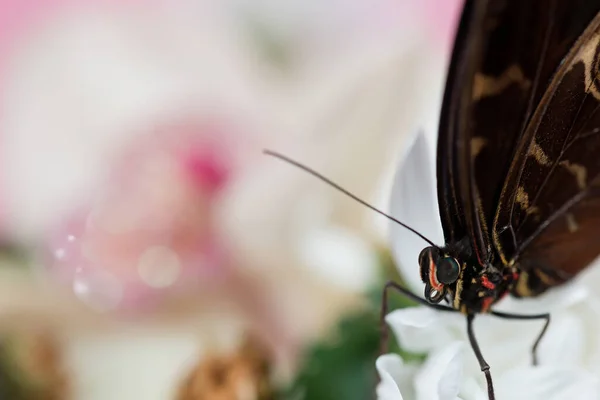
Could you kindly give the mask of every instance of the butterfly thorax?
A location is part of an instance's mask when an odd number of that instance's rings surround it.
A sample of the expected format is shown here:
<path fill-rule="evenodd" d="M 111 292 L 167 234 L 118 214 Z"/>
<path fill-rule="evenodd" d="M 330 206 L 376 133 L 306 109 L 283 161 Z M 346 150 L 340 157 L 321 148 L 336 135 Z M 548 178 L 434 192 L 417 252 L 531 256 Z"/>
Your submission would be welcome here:
<path fill-rule="evenodd" d="M 494 303 L 504 297 L 511 289 L 518 277 L 516 270 L 512 268 L 492 263 L 481 266 L 467 244 L 461 242 L 457 244 L 443 247 L 430 246 L 424 249 L 419 256 L 421 278 L 425 284 L 424 297 L 433 304 L 445 300 L 454 308 L 465 314 L 469 314 L 487 312 Z"/>

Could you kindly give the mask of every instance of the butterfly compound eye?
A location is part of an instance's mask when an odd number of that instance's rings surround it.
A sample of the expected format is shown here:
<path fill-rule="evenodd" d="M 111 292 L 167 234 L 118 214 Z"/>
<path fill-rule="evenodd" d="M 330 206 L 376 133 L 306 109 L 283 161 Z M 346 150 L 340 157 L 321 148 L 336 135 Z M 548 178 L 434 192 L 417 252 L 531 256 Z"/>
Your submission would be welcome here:
<path fill-rule="evenodd" d="M 443 284 L 449 284 L 453 283 L 458 279 L 460 272 L 460 267 L 458 263 L 455 258 L 449 257 L 445 257 L 439 261 L 436 267 L 436 277 L 439 282 Z"/>

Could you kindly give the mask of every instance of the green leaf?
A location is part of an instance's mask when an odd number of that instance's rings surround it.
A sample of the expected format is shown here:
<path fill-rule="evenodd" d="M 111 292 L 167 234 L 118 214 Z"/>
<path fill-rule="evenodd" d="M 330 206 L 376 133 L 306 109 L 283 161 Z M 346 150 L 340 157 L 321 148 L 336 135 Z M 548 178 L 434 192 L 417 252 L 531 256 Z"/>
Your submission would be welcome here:
<path fill-rule="evenodd" d="M 12 357 L 9 349 L 10 345 L 10 341 L 4 340 L 0 347 L 0 399 L 25 400 L 28 398 L 23 379 Z"/>

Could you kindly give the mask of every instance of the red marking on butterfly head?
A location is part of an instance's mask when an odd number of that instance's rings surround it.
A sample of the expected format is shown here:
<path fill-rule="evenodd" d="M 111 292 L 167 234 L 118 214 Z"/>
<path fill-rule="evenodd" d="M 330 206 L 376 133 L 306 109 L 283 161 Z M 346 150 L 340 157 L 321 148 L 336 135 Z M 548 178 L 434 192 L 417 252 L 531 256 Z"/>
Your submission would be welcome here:
<path fill-rule="evenodd" d="M 438 291 L 443 290 L 443 285 L 438 280 L 436 274 L 436 265 L 433 259 L 431 259 L 429 263 L 429 282 L 432 288 Z"/>
<path fill-rule="evenodd" d="M 427 300 L 433 303 L 436 303 L 440 301 L 444 298 L 446 291 L 443 284 L 437 279 L 437 264 L 440 259 L 441 255 L 440 249 L 431 245 L 422 250 L 419 256 L 419 262 L 421 279 L 425 284 L 425 288 L 424 295 Z"/>
<path fill-rule="evenodd" d="M 492 290 L 494 290 L 496 286 L 494 283 L 492 283 L 486 275 L 483 275 L 481 279 L 481 284 L 486 288 Z"/>
<path fill-rule="evenodd" d="M 418 263 L 419 261 L 421 280 L 426 284 L 430 284 L 433 288 L 437 289 L 441 286 L 440 282 L 436 279 L 436 265 L 440 257 L 440 252 L 438 248 L 431 246 L 432 247 L 427 247 L 420 252 Z"/>

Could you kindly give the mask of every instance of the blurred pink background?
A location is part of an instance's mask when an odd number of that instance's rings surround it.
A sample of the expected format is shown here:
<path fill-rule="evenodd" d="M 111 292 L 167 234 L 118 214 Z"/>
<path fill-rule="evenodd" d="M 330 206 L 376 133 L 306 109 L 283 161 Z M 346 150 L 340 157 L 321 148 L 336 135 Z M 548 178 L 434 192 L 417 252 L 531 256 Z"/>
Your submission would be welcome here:
<path fill-rule="evenodd" d="M 0 0 L 0 229 L 3 240 L 28 249 L 28 268 L 15 273 L 12 259 L 4 259 L 0 287 L 0 327 L 14 327 L 13 315 L 20 315 L 17 325 L 48 327 L 67 342 L 67 362 L 80 378 L 75 384 L 76 399 L 164 398 L 189 365 L 190 355 L 236 343 L 241 332 L 254 331 L 277 353 L 284 372 L 293 369 L 300 346 L 325 332 L 343 311 L 362 306 L 364 290 L 376 280 L 376 249 L 386 245 L 385 221 L 302 172 L 261 154 L 263 147 L 279 151 L 305 163 L 378 206 L 387 207 L 388 187 L 404 136 L 422 127 L 434 132 L 453 29 L 460 2 L 367 0 L 287 1 L 265 0 L 189 1 L 28 1 Z M 152 388 L 120 388 L 97 381 L 102 374 L 131 373 L 131 382 L 147 381 Z M 136 373 L 133 366 L 145 362 L 141 354 L 153 354 L 159 369 Z"/>

